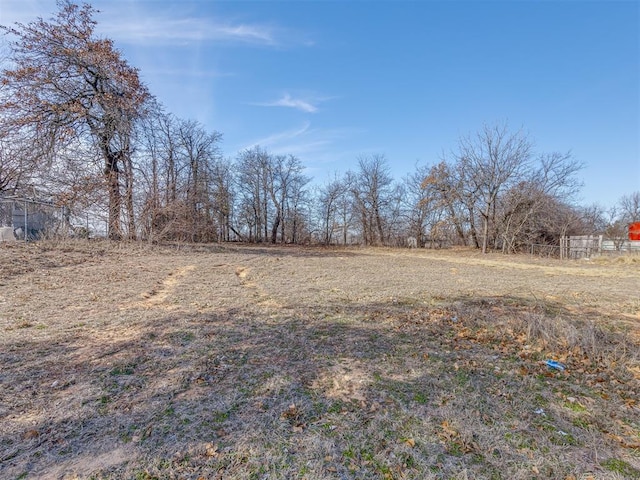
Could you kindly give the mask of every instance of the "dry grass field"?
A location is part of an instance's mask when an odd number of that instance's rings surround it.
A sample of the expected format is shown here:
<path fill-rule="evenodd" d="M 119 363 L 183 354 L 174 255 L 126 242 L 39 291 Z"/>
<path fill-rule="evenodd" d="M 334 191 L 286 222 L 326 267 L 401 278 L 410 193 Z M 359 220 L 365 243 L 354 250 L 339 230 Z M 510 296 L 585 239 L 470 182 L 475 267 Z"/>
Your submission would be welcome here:
<path fill-rule="evenodd" d="M 544 260 L 522 256 L 482 255 L 464 250 L 333 249 L 234 245 L 154 247 L 103 243 L 53 244 L 0 244 L 0 478 L 5 479 L 451 479 L 640 479 L 640 258 L 581 261 Z M 549 359 L 561 361 L 566 370 L 550 369 L 544 362 Z"/>

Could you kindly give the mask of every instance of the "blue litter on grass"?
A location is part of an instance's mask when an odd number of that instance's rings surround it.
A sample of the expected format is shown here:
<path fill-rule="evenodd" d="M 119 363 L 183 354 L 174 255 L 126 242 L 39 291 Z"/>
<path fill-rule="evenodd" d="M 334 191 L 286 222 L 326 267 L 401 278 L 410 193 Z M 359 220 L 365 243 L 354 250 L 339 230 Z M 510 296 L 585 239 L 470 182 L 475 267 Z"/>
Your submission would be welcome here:
<path fill-rule="evenodd" d="M 552 360 L 546 360 L 545 363 L 548 367 L 562 371 L 564 371 L 566 367 L 562 363 Z"/>

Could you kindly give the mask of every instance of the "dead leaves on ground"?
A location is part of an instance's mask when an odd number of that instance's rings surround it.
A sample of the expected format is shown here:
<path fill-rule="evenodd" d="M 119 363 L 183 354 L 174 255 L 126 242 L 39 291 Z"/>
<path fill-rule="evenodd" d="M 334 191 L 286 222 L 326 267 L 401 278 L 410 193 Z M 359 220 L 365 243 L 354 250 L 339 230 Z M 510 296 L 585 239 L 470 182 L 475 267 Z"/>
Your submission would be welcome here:
<path fill-rule="evenodd" d="M 603 330 L 576 318 L 560 319 L 571 331 L 560 330 L 550 333 L 530 334 L 523 330 L 527 322 L 516 316 L 531 314 L 537 319 L 542 318 L 541 325 L 553 326 L 553 319 L 545 317 L 539 306 L 500 305 L 494 302 L 484 312 L 465 305 L 456 307 L 431 309 L 427 307 L 414 309 L 412 318 L 396 314 L 395 328 L 408 332 L 428 332 L 440 345 L 442 351 L 422 354 L 422 359 L 427 362 L 439 357 L 444 358 L 454 372 L 485 374 L 489 372 L 502 377 L 536 377 L 543 381 L 557 380 L 586 388 L 585 392 L 597 402 L 607 401 L 605 410 L 619 413 L 630 418 L 639 418 L 640 366 L 636 365 L 640 351 L 640 346 L 626 342 L 618 348 L 615 343 L 621 334 Z M 462 439 L 454 427 L 446 421 L 440 425 L 438 436 L 447 445 L 447 449 L 460 454 L 473 452 L 476 447 L 472 440 Z M 637 439 L 640 433 L 637 428 L 615 428 L 617 433 L 607 432 L 605 426 L 599 425 L 606 436 L 624 448 L 638 450 L 640 445 Z M 566 333 L 580 333 L 580 328 L 595 329 L 595 333 L 611 337 L 603 339 L 608 345 L 584 345 L 562 336 Z M 565 364 L 566 370 L 551 369 L 544 362 L 549 359 Z M 498 386 L 492 394 L 510 398 L 508 390 Z M 627 357 L 614 358 L 617 350 L 629 349 Z M 374 318 L 384 317 L 380 312 Z M 387 318 L 393 322 L 391 312 Z M 594 341 L 600 339 L 596 334 Z"/>
<path fill-rule="evenodd" d="M 474 439 L 464 435 L 447 420 L 443 420 L 440 424 L 439 428 L 436 434 L 440 440 L 444 443 L 448 453 L 458 456 L 464 454 L 480 451 L 480 448 Z"/>
<path fill-rule="evenodd" d="M 280 418 L 283 421 L 288 421 L 291 425 L 293 433 L 302 433 L 306 427 L 306 423 L 302 422 L 302 412 L 300 408 L 295 404 L 291 404 L 286 410 L 281 413 Z"/>

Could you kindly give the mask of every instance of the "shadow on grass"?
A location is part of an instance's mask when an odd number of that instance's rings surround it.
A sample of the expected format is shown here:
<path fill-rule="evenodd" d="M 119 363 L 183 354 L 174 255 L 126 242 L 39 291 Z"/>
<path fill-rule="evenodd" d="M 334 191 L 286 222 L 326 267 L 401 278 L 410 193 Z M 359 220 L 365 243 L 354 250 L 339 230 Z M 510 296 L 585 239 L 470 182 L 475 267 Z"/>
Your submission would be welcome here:
<path fill-rule="evenodd" d="M 84 478 L 288 478 L 447 478 L 462 474 L 480 478 L 511 478 L 527 476 L 535 466 L 541 478 L 563 478 L 599 468 L 590 453 L 594 448 L 607 458 L 624 453 L 616 442 L 602 432 L 622 432 L 617 420 L 629 419 L 634 411 L 624 412 L 616 389 L 598 391 L 566 373 L 548 371 L 536 356 L 520 357 L 524 344 L 506 348 L 502 337 L 479 338 L 487 320 L 527 312 L 525 301 L 492 299 L 479 303 L 459 301 L 432 307 L 403 304 L 334 305 L 287 311 L 238 309 L 198 314 L 173 314 L 138 321 L 135 335 L 105 345 L 95 344 L 89 332 L 68 334 L 65 338 L 9 344 L 0 355 L 0 416 L 0 475 L 4 478 L 55 478 L 74 475 Z M 568 397 L 583 399 L 589 414 L 564 407 Z M 596 418 L 596 411 L 617 411 L 616 423 Z"/>

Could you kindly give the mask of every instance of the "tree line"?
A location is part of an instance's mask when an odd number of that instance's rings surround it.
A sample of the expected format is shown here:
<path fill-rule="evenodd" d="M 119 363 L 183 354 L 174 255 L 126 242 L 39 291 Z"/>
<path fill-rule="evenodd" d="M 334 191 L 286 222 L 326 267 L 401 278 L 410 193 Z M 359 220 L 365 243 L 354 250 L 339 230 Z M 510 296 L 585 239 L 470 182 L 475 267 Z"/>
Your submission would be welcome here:
<path fill-rule="evenodd" d="M 572 201 L 580 186 L 577 175 L 583 165 L 568 153 L 539 153 L 524 131 L 512 131 L 504 124 L 484 126 L 477 134 L 460 138 L 456 147 L 432 165 L 421 165 L 398 181 L 391 176 L 389 161 L 381 154 L 358 157 L 357 168 L 338 174 L 321 185 L 313 185 L 300 158 L 292 155 L 275 155 L 258 146 L 240 152 L 233 158 L 224 158 L 221 151 L 222 134 L 191 120 L 177 118 L 162 107 L 139 78 L 139 72 L 124 59 L 111 40 L 96 36 L 93 7 L 61 0 L 57 15 L 51 19 L 0 27 L 9 40 L 4 62 L 9 66 L 0 72 L 0 193 L 28 195 L 36 190 L 72 212 L 90 210 L 105 217 L 108 238 L 199 242 L 234 241 L 282 243 L 360 244 L 400 246 L 411 236 L 419 246 L 468 245 L 481 249 L 516 252 L 533 243 L 556 244 L 562 235 L 605 232 L 621 236 L 626 223 L 640 220 L 640 192 L 625 196 L 613 210 L 575 205 Z"/>

